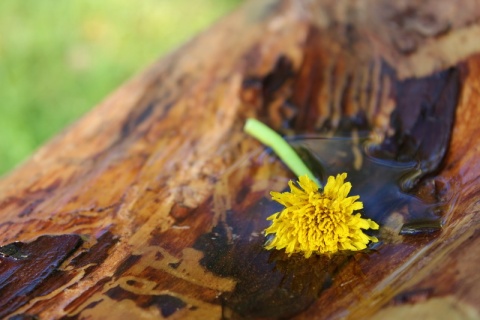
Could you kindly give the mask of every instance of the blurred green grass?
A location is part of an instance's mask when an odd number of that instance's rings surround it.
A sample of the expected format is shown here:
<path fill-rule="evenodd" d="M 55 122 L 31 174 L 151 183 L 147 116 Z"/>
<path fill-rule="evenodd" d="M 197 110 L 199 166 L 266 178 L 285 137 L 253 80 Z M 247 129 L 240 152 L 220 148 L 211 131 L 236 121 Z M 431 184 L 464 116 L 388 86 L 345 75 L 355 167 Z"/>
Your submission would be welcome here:
<path fill-rule="evenodd" d="M 71 0 L 67 1 L 49 0 L 0 0 L 0 104 L 0 175 L 8 171 L 31 154 L 36 148 L 99 102 L 123 82 L 175 47 L 210 25 L 218 18 L 235 8 L 242 0 L 143 0 L 135 2 L 127 0 Z"/>

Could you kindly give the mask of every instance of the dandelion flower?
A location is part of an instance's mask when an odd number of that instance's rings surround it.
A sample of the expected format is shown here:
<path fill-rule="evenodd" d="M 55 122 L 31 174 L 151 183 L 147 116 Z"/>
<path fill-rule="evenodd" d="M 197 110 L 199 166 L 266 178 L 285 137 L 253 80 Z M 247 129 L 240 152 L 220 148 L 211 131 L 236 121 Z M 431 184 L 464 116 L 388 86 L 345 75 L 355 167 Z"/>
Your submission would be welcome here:
<path fill-rule="evenodd" d="M 323 192 L 319 190 L 317 184 L 306 175 L 299 176 L 298 187 L 291 181 L 289 182 L 290 192 L 271 192 L 272 199 L 285 206 L 283 210 L 274 214 L 267 218 L 273 222 L 265 231 L 266 235 L 274 234 L 274 238 L 266 245 L 266 249 L 285 249 L 286 254 L 303 253 L 306 258 L 310 257 L 313 253 L 324 254 L 330 254 L 342 250 L 358 251 L 366 248 L 369 241 L 378 242 L 378 238 L 362 233 L 367 229 L 379 229 L 378 224 L 371 220 L 362 218 L 360 213 L 353 213 L 363 208 L 363 203 L 359 200 L 359 196 L 347 196 L 351 189 L 351 183 L 344 181 L 348 174 L 344 173 L 329 177 Z"/>

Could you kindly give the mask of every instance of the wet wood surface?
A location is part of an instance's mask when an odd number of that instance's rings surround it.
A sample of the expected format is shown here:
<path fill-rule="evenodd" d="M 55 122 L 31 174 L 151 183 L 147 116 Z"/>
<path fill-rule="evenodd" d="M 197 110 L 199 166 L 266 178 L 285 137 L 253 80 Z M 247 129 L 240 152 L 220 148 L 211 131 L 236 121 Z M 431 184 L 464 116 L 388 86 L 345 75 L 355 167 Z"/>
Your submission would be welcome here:
<path fill-rule="evenodd" d="M 355 1 L 272 0 L 250 2 L 122 86 L 88 114 L 37 151 L 29 160 L 0 180 L 0 317 L 16 319 L 234 319 L 253 318 L 340 319 L 400 319 L 423 316 L 438 319 L 478 319 L 480 315 L 480 279 L 479 184 L 480 174 L 477 112 L 480 99 L 480 5 L 479 1 Z M 265 218 L 280 208 L 269 199 L 269 190 L 283 191 L 292 175 L 274 155 L 241 131 L 247 117 L 256 117 L 285 135 L 298 137 L 291 142 L 319 176 L 346 171 L 365 204 L 365 215 L 380 223 L 379 244 L 364 252 L 306 259 L 263 250 Z M 335 145 L 338 135 L 350 140 L 341 146 Z M 314 140 L 297 138 L 302 135 L 331 138 Z"/>

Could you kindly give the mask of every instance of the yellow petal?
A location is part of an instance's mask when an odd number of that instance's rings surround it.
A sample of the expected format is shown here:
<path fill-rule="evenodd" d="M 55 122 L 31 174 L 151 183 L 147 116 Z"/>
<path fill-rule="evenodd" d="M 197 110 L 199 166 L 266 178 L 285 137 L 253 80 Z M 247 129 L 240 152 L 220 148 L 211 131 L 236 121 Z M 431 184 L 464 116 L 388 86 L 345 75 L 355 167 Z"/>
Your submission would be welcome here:
<path fill-rule="evenodd" d="M 298 187 L 293 181 L 289 182 L 290 192 L 271 192 L 272 199 L 286 207 L 281 211 L 267 217 L 273 224 L 265 230 L 265 234 L 274 234 L 274 239 L 265 246 L 268 249 L 285 249 L 286 254 L 301 253 L 307 258 L 314 254 L 334 253 L 340 250 L 364 250 L 370 241 L 375 242 L 379 240 L 375 237 L 369 236 L 363 233 L 362 229 L 379 229 L 378 224 L 371 220 L 362 218 L 360 213 L 355 211 L 363 209 L 363 203 L 359 200 L 359 196 L 348 196 L 352 187 L 350 182 L 344 182 L 347 176 L 345 172 L 334 177 L 330 176 L 323 192 L 318 187 L 308 176 L 301 176 L 298 180 Z"/>

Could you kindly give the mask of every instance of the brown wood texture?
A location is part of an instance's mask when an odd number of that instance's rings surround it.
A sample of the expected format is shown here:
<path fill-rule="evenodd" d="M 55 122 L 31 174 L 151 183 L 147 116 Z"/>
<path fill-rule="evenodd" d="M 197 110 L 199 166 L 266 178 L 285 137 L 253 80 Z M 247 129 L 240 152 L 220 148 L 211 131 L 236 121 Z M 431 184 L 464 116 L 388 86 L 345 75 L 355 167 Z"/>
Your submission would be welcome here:
<path fill-rule="evenodd" d="M 478 117 L 480 92 L 480 1 L 396 1 L 271 0 L 250 2 L 125 84 L 80 120 L 46 144 L 27 161 L 0 181 L 0 317 L 16 319 L 240 319 L 244 318 L 349 319 L 403 319 L 409 316 L 437 319 L 480 319 L 480 258 L 479 205 L 480 153 Z M 269 224 L 264 218 L 280 209 L 269 199 L 269 190 L 282 191 L 293 176 L 274 155 L 241 131 L 246 117 L 257 117 L 285 135 L 348 136 L 347 145 L 332 146 L 307 140 L 295 140 L 294 145 L 310 164 L 327 163 L 329 173 L 346 170 L 365 203 L 365 215 L 378 221 L 380 243 L 367 252 L 306 259 L 263 250 L 263 229 Z M 383 167 L 369 158 L 406 165 L 403 169 Z M 369 143 L 365 151 L 359 144 L 367 135 Z"/>

